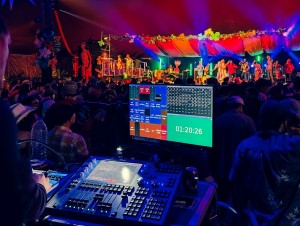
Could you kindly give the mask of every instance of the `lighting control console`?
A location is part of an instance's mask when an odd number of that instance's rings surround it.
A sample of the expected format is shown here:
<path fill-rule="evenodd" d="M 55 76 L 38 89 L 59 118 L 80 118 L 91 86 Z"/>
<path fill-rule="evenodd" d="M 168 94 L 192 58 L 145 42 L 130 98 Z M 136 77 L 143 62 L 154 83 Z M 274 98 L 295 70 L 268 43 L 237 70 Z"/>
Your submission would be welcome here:
<path fill-rule="evenodd" d="M 72 219 L 83 220 L 94 223 L 113 225 L 141 225 L 164 225 L 171 208 L 175 195 L 181 184 L 182 174 L 182 167 L 163 163 L 157 164 L 150 162 L 117 160 L 91 156 L 53 197 L 48 203 L 46 209 L 46 214 L 53 216 L 57 216 L 66 217 Z"/>

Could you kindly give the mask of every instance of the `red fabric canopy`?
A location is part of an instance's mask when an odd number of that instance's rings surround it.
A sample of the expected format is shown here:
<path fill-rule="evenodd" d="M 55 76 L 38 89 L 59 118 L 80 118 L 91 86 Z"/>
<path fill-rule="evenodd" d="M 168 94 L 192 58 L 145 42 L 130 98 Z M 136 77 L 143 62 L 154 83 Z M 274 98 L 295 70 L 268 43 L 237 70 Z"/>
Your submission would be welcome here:
<path fill-rule="evenodd" d="M 272 53 L 277 47 L 287 48 L 291 48 L 292 51 L 296 51 L 300 50 L 300 34 L 296 35 L 295 37 L 290 40 L 282 34 L 275 33 L 273 34 L 268 34 L 256 35 L 252 37 L 244 37 L 234 36 L 227 38 L 222 38 L 218 40 L 211 40 L 207 38 L 199 40 L 199 39 L 194 37 L 190 38 L 188 37 L 184 38 L 176 37 L 162 37 L 159 41 L 155 38 L 147 37 L 145 40 L 142 36 L 142 43 L 145 47 L 149 49 L 158 55 L 164 56 L 175 57 L 197 57 L 202 56 L 205 54 L 208 56 L 235 54 L 242 56 L 247 52 L 251 55 L 257 55 L 263 53 L 264 50 L 268 53 Z"/>

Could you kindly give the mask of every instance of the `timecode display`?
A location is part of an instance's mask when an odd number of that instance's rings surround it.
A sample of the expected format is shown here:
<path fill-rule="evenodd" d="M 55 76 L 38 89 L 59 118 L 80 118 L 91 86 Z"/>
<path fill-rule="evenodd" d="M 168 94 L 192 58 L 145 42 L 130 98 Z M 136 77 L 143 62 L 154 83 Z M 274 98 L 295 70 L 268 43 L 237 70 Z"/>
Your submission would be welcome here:
<path fill-rule="evenodd" d="M 202 128 L 196 128 L 185 126 L 176 126 L 175 129 L 176 132 L 182 133 L 197 134 L 201 135 L 203 131 Z"/>
<path fill-rule="evenodd" d="M 168 130 L 167 135 L 167 140 L 172 141 L 192 144 L 204 146 L 208 147 L 212 147 L 212 119 L 204 117 L 193 117 L 180 115 L 176 114 L 173 115 L 169 114 L 167 120 L 167 126 Z"/>

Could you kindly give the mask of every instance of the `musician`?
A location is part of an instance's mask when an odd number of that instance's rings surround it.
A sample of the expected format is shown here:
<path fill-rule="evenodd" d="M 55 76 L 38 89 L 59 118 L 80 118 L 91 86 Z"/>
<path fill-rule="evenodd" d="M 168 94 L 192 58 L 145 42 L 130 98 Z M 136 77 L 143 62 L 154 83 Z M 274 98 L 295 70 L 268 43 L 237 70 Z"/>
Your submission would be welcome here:
<path fill-rule="evenodd" d="M 197 81 L 200 85 L 201 84 L 203 83 L 202 79 L 204 70 L 204 65 L 203 67 L 202 61 L 199 61 L 199 65 L 198 63 L 196 70 L 197 70 Z"/>
<path fill-rule="evenodd" d="M 218 61 L 215 65 L 214 69 L 212 70 L 215 71 L 216 70 L 217 71 L 216 76 L 216 77 L 219 83 L 220 82 L 221 83 L 222 82 L 221 75 L 221 61 Z"/>
<path fill-rule="evenodd" d="M 82 41 L 81 46 L 82 51 L 81 56 L 82 63 L 81 67 L 82 77 L 88 81 L 90 76 L 92 76 L 92 58 L 90 52 L 86 47 L 86 43 Z"/>
<path fill-rule="evenodd" d="M 125 65 L 126 69 L 126 74 L 128 75 L 133 74 L 131 72 L 133 61 L 133 59 L 129 56 L 131 55 L 127 54 L 125 59 L 126 63 L 126 67 Z"/>
<path fill-rule="evenodd" d="M 236 69 L 239 67 L 235 64 L 234 64 L 232 60 L 229 60 L 226 64 L 228 71 L 229 78 L 230 77 L 236 77 Z"/>
<path fill-rule="evenodd" d="M 266 68 L 267 76 L 272 82 L 273 84 L 273 61 L 270 57 L 270 56 L 265 57 L 267 58 L 267 64 Z"/>
<path fill-rule="evenodd" d="M 226 70 L 226 66 L 225 61 L 223 58 L 220 62 L 220 77 L 222 81 L 226 76 L 227 78 Z"/>
<path fill-rule="evenodd" d="M 261 79 L 262 73 L 262 69 L 260 63 L 256 62 L 256 60 L 254 60 L 252 64 L 254 67 L 254 80 L 257 81 L 260 77 Z"/>
<path fill-rule="evenodd" d="M 117 69 L 119 74 L 122 74 L 123 68 L 124 70 L 124 65 L 122 60 L 121 55 L 118 55 L 117 58 Z"/>
<path fill-rule="evenodd" d="M 96 65 L 95 71 L 97 72 L 97 76 L 98 78 L 102 78 L 103 77 L 102 68 L 102 56 L 98 56 L 96 60 L 97 67 Z"/>
<path fill-rule="evenodd" d="M 172 64 L 170 64 L 166 71 L 168 74 L 172 74 L 173 72 L 173 68 Z"/>
<path fill-rule="evenodd" d="M 209 74 L 209 68 L 210 64 L 208 63 L 204 68 L 204 77 L 207 77 Z"/>
<path fill-rule="evenodd" d="M 273 65 L 274 72 L 276 77 L 276 80 L 280 80 L 283 76 L 282 75 L 282 67 L 283 69 L 282 65 L 279 64 L 278 61 L 275 61 L 275 63 Z"/>
<path fill-rule="evenodd" d="M 294 68 L 295 68 L 293 64 L 291 63 L 291 59 L 287 59 L 287 61 L 285 65 L 284 66 L 285 73 L 287 80 L 291 80 L 289 81 L 293 80 L 292 76 Z"/>
<path fill-rule="evenodd" d="M 79 65 L 79 59 L 78 55 L 75 54 L 72 61 L 74 74 L 73 76 L 76 77 L 74 78 L 78 77 L 78 71 L 80 66 Z"/>
<path fill-rule="evenodd" d="M 241 73 L 241 78 L 244 80 L 250 80 L 250 76 L 249 72 L 250 68 L 249 64 L 246 60 L 245 58 L 244 60 L 239 63 L 239 64 L 241 67 L 242 75 Z"/>
<path fill-rule="evenodd" d="M 203 74 L 204 72 L 202 79 L 202 83 L 205 84 L 206 84 L 207 79 L 210 78 L 209 71 L 210 65 L 208 62 L 204 68 Z"/>
<path fill-rule="evenodd" d="M 49 59 L 48 63 L 48 67 L 49 66 L 51 67 L 52 75 L 53 78 L 59 77 L 59 71 L 57 67 L 58 62 L 57 59 L 56 54 L 55 54 Z"/>

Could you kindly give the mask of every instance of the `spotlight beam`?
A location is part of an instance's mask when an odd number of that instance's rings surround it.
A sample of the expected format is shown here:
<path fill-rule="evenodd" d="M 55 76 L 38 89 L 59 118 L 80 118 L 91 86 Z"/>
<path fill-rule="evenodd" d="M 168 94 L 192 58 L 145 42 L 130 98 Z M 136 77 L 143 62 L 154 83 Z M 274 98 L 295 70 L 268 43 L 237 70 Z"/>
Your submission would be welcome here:
<path fill-rule="evenodd" d="M 112 29 L 108 27 L 102 25 L 94 21 L 88 19 L 79 15 L 69 12 L 62 10 L 58 10 L 61 12 L 76 18 L 82 21 L 86 22 L 95 26 L 101 29 L 108 30 L 106 31 L 111 31 L 112 33 Z"/>

